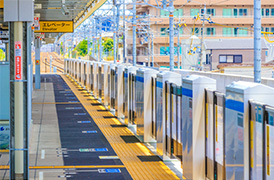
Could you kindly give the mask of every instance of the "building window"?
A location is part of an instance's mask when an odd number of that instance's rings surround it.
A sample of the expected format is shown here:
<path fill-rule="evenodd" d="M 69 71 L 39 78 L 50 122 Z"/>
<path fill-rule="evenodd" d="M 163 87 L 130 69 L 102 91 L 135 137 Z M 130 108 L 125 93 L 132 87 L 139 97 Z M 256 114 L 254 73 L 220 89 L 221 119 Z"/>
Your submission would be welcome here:
<path fill-rule="evenodd" d="M 210 64 L 211 56 L 211 54 L 206 54 L 206 64 Z"/>
<path fill-rule="evenodd" d="M 242 55 L 234 55 L 234 63 L 242 63 Z"/>
<path fill-rule="evenodd" d="M 247 9 L 239 9 L 239 16 L 247 16 Z"/>
<path fill-rule="evenodd" d="M 233 9 L 233 14 L 234 16 L 238 16 L 238 9 Z"/>
<path fill-rule="evenodd" d="M 169 16 L 169 12 L 164 10 L 161 10 L 160 13 L 161 17 L 168 17 Z"/>
<path fill-rule="evenodd" d="M 174 13 L 174 17 L 182 17 L 183 15 L 183 9 L 175 9 Z"/>
<path fill-rule="evenodd" d="M 272 8 L 271 11 L 271 16 L 274 16 L 274 8 Z"/>
<path fill-rule="evenodd" d="M 234 36 L 238 36 L 238 28 L 233 28 L 233 34 Z"/>
<path fill-rule="evenodd" d="M 215 16 L 215 9 L 207 9 L 207 15 L 214 16 Z"/>
<path fill-rule="evenodd" d="M 270 9 L 268 8 L 263 8 L 261 9 L 262 15 L 263 16 L 270 16 Z"/>
<path fill-rule="evenodd" d="M 236 16 L 247 16 L 247 9 L 233 9 L 233 15 Z"/>
<path fill-rule="evenodd" d="M 170 53 L 169 47 L 162 46 L 161 48 L 160 46 L 160 55 L 169 55 Z"/>
<path fill-rule="evenodd" d="M 223 28 L 223 36 L 231 36 L 232 32 L 232 29 L 230 28 Z"/>
<path fill-rule="evenodd" d="M 274 34 L 274 27 L 272 27 L 271 29 L 271 33 L 272 31 Z"/>
<path fill-rule="evenodd" d="M 160 55 L 170 55 L 170 48 L 168 45 L 167 47 L 163 46 L 161 47 L 160 48 Z M 178 55 L 178 48 L 176 45 L 174 48 L 174 55 Z"/>
<path fill-rule="evenodd" d="M 199 35 L 199 28 L 195 28 L 194 35 Z M 193 28 L 191 28 L 191 32 L 193 35 Z"/>
<path fill-rule="evenodd" d="M 213 36 L 215 35 L 215 28 L 206 28 L 206 35 Z"/>
<path fill-rule="evenodd" d="M 238 35 L 241 36 L 247 36 L 248 35 L 248 31 L 245 29 L 238 29 Z"/>
<path fill-rule="evenodd" d="M 199 11 L 199 9 L 191 9 L 190 12 L 190 16 L 193 17 L 197 15 L 198 15 Z"/>
<path fill-rule="evenodd" d="M 223 9 L 223 16 L 226 17 L 231 17 L 232 15 L 232 9 Z"/>
<path fill-rule="evenodd" d="M 219 58 L 219 63 L 242 63 L 242 55 L 220 55 Z"/>
<path fill-rule="evenodd" d="M 160 30 L 161 36 L 165 36 L 169 34 L 169 28 L 161 28 Z"/>

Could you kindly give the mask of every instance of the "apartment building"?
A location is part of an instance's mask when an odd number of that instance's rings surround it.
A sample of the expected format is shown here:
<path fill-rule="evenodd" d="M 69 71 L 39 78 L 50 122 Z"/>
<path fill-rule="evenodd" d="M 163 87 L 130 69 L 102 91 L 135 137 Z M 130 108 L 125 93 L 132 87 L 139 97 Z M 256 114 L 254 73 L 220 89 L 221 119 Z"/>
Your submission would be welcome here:
<path fill-rule="evenodd" d="M 174 40 L 175 44 L 175 64 L 177 60 L 178 53 L 183 60 L 182 52 L 183 53 L 182 47 L 178 48 L 177 49 L 178 37 L 180 46 L 183 42 L 192 42 L 188 40 L 194 35 L 201 39 L 203 23 L 201 19 L 195 20 L 195 16 L 203 14 L 204 10 L 204 2 L 206 6 L 206 19 L 204 27 L 204 36 L 205 40 L 212 39 L 231 39 L 236 38 L 249 39 L 253 37 L 252 27 L 253 29 L 253 17 L 254 13 L 253 6 L 253 0 L 247 0 L 243 1 L 235 0 L 198 0 L 191 2 L 187 2 L 187 0 L 175 0 L 174 5 L 175 9 L 174 14 L 174 20 L 175 26 L 179 24 L 184 24 L 179 28 L 175 30 L 175 36 Z M 149 0 L 147 5 L 137 5 L 137 15 L 147 20 L 148 24 L 145 24 L 149 32 L 153 33 L 153 46 L 154 62 L 160 66 L 169 66 L 169 54 L 170 50 L 169 45 L 169 12 L 166 10 L 150 6 L 150 5 L 157 6 L 156 0 Z M 151 38 L 149 37 L 144 38 L 144 35 L 138 35 L 139 32 L 145 30 L 142 26 L 142 20 L 137 24 L 137 62 L 147 62 L 149 58 L 149 47 L 151 47 Z M 262 0 L 262 31 L 274 32 L 274 1 L 268 0 Z M 128 59 L 132 60 L 132 33 L 131 26 L 133 25 L 128 24 L 129 29 L 127 38 L 128 54 Z M 127 8 L 132 10 L 132 5 L 128 5 Z M 204 63 L 206 63 L 205 57 L 203 59 Z"/>

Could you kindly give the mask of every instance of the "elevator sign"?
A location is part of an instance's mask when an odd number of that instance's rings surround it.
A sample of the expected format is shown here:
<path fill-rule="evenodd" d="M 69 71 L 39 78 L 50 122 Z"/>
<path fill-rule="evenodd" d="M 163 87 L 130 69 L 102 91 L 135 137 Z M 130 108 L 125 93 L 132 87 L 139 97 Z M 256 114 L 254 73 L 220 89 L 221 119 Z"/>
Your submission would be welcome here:
<path fill-rule="evenodd" d="M 15 44 L 15 80 L 22 80 L 22 42 L 20 41 L 16 41 Z"/>

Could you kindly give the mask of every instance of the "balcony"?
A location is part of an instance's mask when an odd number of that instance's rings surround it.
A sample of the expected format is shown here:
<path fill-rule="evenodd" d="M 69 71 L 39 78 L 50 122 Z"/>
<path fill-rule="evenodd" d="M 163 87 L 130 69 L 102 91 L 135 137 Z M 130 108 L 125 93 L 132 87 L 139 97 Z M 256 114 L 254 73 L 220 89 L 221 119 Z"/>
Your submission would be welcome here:
<path fill-rule="evenodd" d="M 204 35 L 205 39 L 220 39 L 218 38 L 227 39 L 235 38 L 239 39 L 240 38 L 244 39 L 249 38 L 253 38 L 253 36 L 252 34 L 246 35 L 233 35 L 235 34 L 228 35 L 218 34 L 212 35 L 208 35 L 206 34 Z M 153 40 L 154 44 L 169 44 L 169 36 L 167 35 L 160 35 L 160 33 L 156 33 L 154 34 L 154 38 Z M 189 31 L 189 34 L 180 34 L 180 42 L 183 40 L 189 39 L 191 37 L 191 33 Z M 127 36 L 126 43 L 128 44 L 132 44 L 133 42 L 132 36 Z M 137 39 L 136 43 L 137 47 L 140 46 L 147 46 L 147 42 L 142 44 Z M 174 38 L 174 44 L 176 45 L 178 40 L 177 39 L 176 35 Z M 202 36 L 198 36 L 199 39 Z M 263 39 L 263 36 L 262 37 Z"/>
<path fill-rule="evenodd" d="M 232 25 L 236 24 L 243 25 L 252 25 L 254 20 L 253 21 L 253 16 L 233 16 L 229 17 L 221 16 L 215 16 L 210 19 L 215 23 L 225 24 Z M 157 25 L 168 25 L 169 23 L 169 18 L 167 17 L 157 17 L 155 16 L 150 19 L 153 23 L 153 21 L 157 21 Z M 262 21 L 262 24 L 274 24 L 274 16 L 269 16 L 267 17 L 263 17 L 261 21 Z M 183 19 L 186 24 L 189 25 L 193 25 L 194 22 L 193 17 L 189 16 L 184 16 L 180 18 L 181 19 Z M 196 24 L 201 26 L 203 22 L 203 21 L 200 20 L 196 22 Z M 174 21 L 177 22 L 179 21 L 179 18 L 178 17 L 174 17 Z M 212 24 L 212 25 L 207 22 L 206 21 L 206 25 L 214 26 L 214 24 Z M 236 21 L 235 22 L 235 17 L 238 20 Z"/>

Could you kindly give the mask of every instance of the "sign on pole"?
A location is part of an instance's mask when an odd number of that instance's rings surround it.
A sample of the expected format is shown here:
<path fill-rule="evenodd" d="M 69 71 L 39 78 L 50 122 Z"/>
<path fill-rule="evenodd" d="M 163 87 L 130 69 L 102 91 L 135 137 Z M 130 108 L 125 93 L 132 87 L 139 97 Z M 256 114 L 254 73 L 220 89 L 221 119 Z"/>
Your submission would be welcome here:
<path fill-rule="evenodd" d="M 22 42 L 20 41 L 16 41 L 15 44 L 15 80 L 22 80 Z"/>
<path fill-rule="evenodd" d="M 74 30 L 74 25 L 73 21 L 41 21 L 39 22 L 40 26 L 40 28 L 41 29 L 33 31 L 36 33 L 42 33 L 40 32 L 49 33 L 72 33 Z"/>

